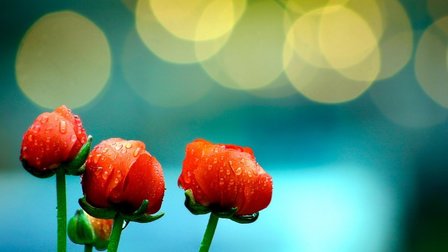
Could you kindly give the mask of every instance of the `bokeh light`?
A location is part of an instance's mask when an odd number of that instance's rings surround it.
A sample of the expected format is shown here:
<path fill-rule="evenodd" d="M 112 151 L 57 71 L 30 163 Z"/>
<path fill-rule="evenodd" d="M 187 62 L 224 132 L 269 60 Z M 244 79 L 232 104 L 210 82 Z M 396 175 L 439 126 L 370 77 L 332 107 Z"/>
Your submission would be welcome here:
<path fill-rule="evenodd" d="M 185 106 L 192 103 L 205 95 L 211 86 L 212 81 L 204 72 L 200 66 L 196 65 L 174 65 L 159 60 L 143 45 L 136 32 L 133 30 L 128 35 L 123 49 L 122 64 L 125 79 L 135 91 L 139 95 L 152 105 L 167 107 L 174 107 Z"/>
<path fill-rule="evenodd" d="M 253 89 L 247 90 L 247 92 L 254 96 L 262 98 L 271 99 L 276 99 L 288 97 L 298 93 L 297 92 L 293 86 L 292 86 L 287 77 L 285 73 L 280 74 L 275 80 L 268 85 L 258 89 Z"/>
<path fill-rule="evenodd" d="M 231 31 L 245 9 L 246 4 L 246 0 L 197 0 L 191 1 L 177 0 L 173 1 L 157 0 L 150 0 L 149 2 L 152 10 L 158 21 L 172 34 L 182 39 L 197 41 L 215 39 L 220 37 Z"/>
<path fill-rule="evenodd" d="M 235 27 L 226 45 L 215 55 L 206 61 L 200 62 L 209 75 L 221 84 L 226 87 L 237 89 L 254 89 L 269 85 L 274 80 L 280 75 L 283 69 L 282 64 L 282 49 L 285 37 L 283 30 L 283 9 L 274 1 L 263 0 L 265 1 L 254 1 L 249 3 L 244 14 L 241 19 Z"/>
<path fill-rule="evenodd" d="M 127 9 L 133 13 L 135 12 L 136 7 L 138 0 L 121 0 L 121 2 Z"/>
<path fill-rule="evenodd" d="M 448 108 L 448 90 L 447 51 L 448 43 L 447 45 L 448 37 L 448 15 L 446 17 L 439 19 L 426 29 L 421 38 L 418 44 L 415 59 L 415 71 L 417 79 L 423 89 L 432 99 L 443 107 Z"/>
<path fill-rule="evenodd" d="M 316 9 L 318 9 L 327 6 L 339 5 L 343 5 L 350 1 L 351 0 L 287 0 L 283 2 L 285 7 L 288 10 L 289 14 L 293 14 L 295 16 L 299 16 L 310 12 Z"/>
<path fill-rule="evenodd" d="M 372 54 L 360 64 L 355 65 L 352 67 L 339 70 L 330 68 L 320 67 L 311 64 L 298 55 L 291 45 L 294 45 L 294 25 L 288 35 L 287 41 L 284 45 L 284 65 L 286 74 L 293 85 L 298 91 L 306 97 L 314 101 L 324 103 L 337 103 L 346 102 L 355 99 L 365 91 L 373 82 L 379 70 L 379 61 L 377 49 Z"/>
<path fill-rule="evenodd" d="M 434 103 L 430 98 L 425 95 L 412 75 L 412 67 L 408 67 L 405 73 L 396 77 L 379 82 L 369 90 L 370 97 L 374 103 L 383 114 L 387 118 L 394 123 L 407 128 L 422 129 L 434 126 L 439 124 L 445 122 L 448 117 L 448 111 Z M 400 81 L 396 80 L 400 77 Z"/>
<path fill-rule="evenodd" d="M 207 59 L 219 51 L 226 43 L 230 33 L 227 33 L 222 36 L 212 40 L 200 41 L 188 40 L 180 39 L 165 29 L 155 17 L 148 0 L 139 0 L 137 4 L 135 14 L 137 31 L 140 37 L 147 47 L 160 58 L 166 61 L 176 63 L 192 63 L 205 60 Z"/>
<path fill-rule="evenodd" d="M 433 20 L 435 21 L 447 15 L 448 13 L 448 5 L 446 0 L 426 0 L 426 6 L 429 13 Z"/>
<path fill-rule="evenodd" d="M 398 0 L 378 0 L 377 2 L 383 16 L 384 30 L 383 34 L 379 42 L 379 46 L 381 55 L 381 67 L 380 72 L 377 77 L 377 80 L 384 79 L 391 77 L 403 68 L 409 61 L 412 55 L 413 47 L 413 32 L 409 18 L 405 10 Z"/>
<path fill-rule="evenodd" d="M 328 7 L 318 10 L 320 18 L 318 26 L 318 40 L 320 49 L 330 65 L 334 68 L 339 69 L 347 68 L 359 63 L 365 59 L 377 46 L 377 41 L 375 36 L 369 26 L 360 15 L 349 9 L 342 6 L 336 6 L 332 7 Z"/>
<path fill-rule="evenodd" d="M 28 98 L 42 107 L 53 108 L 64 103 L 72 108 L 83 106 L 93 100 L 104 88 L 110 75 L 111 65 L 111 54 L 108 42 L 103 32 L 92 22 L 86 18 L 72 11 L 62 11 L 48 14 L 42 17 L 33 24 L 22 39 L 16 58 L 16 76 L 19 87 Z"/>

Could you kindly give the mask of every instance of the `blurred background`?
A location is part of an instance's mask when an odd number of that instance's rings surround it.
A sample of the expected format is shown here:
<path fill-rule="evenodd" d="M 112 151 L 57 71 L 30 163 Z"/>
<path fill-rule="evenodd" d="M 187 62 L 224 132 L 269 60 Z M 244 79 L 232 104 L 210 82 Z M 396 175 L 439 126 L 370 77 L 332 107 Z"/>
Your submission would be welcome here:
<path fill-rule="evenodd" d="M 142 140 L 163 165 L 167 188 L 162 210 L 167 216 L 150 224 L 130 224 L 123 233 L 120 245 L 121 251 L 197 251 L 208 216 L 193 216 L 183 207 L 184 193 L 177 186 L 186 144 L 196 138 L 204 138 L 214 142 L 229 143 L 252 147 L 261 166 L 274 177 L 274 192 L 271 204 L 254 224 L 242 225 L 224 219 L 219 223 L 211 251 L 302 251 L 307 252 L 448 251 L 448 152 L 446 143 L 448 138 L 448 2 L 441 0 L 200 0 L 31 1 L 17 0 L 0 2 L 0 142 L 2 147 L 0 153 L 0 251 L 54 251 L 56 247 L 56 202 L 54 177 L 47 179 L 34 178 L 20 166 L 19 153 L 22 135 L 38 114 L 64 103 L 80 115 L 87 132 L 94 136 L 94 144 L 111 137 Z M 68 217 L 72 216 L 78 207 L 77 200 L 82 194 L 79 177 L 67 177 Z M 68 251 L 82 251 L 82 247 L 68 241 Z"/>

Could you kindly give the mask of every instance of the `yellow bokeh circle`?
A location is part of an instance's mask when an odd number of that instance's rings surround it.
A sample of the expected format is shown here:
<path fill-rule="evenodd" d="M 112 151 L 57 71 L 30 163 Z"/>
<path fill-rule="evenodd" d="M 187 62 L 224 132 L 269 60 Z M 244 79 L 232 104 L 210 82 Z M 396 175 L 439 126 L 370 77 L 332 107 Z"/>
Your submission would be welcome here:
<path fill-rule="evenodd" d="M 448 43 L 447 45 L 448 37 L 448 15 L 435 22 L 425 30 L 418 44 L 415 59 L 415 71 L 418 82 L 426 93 L 428 95 L 436 102 L 443 107 L 448 108 L 448 62 L 447 53 Z"/>
<path fill-rule="evenodd" d="M 71 11 L 63 11 L 47 14 L 36 21 L 28 30 L 22 40 L 16 58 L 16 76 L 19 87 L 26 96 L 41 107 L 52 108 L 64 104 L 73 108 L 80 107 L 92 101 L 104 88 L 110 75 L 111 65 L 111 55 L 108 42 L 103 32 L 92 22 L 85 17 Z"/>
<path fill-rule="evenodd" d="M 189 1 L 179 0 L 149 0 L 150 6 L 155 16 L 162 26 L 174 35 L 182 39 L 196 41 L 215 39 L 220 37 L 231 31 L 241 15 L 244 11 L 246 4 L 246 0 L 193 0 Z"/>

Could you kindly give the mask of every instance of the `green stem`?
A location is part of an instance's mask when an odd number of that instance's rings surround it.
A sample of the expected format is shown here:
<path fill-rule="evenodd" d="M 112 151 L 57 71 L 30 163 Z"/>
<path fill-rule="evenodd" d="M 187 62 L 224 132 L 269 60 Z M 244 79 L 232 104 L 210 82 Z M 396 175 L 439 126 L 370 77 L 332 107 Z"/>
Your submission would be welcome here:
<path fill-rule="evenodd" d="M 67 237 L 66 233 L 67 227 L 66 228 L 67 223 L 66 208 L 66 191 L 65 170 L 61 168 L 57 170 L 56 175 L 57 202 L 57 252 L 66 252 L 66 237 Z"/>
<path fill-rule="evenodd" d="M 85 244 L 84 248 L 84 252 L 92 252 L 93 250 L 93 246 L 90 244 Z"/>
<path fill-rule="evenodd" d="M 202 252 L 208 252 L 214 235 L 217 225 L 219 218 L 219 217 L 212 213 L 211 212 L 210 216 L 206 230 L 203 237 L 199 251 Z"/>
<path fill-rule="evenodd" d="M 120 237 L 122 231 L 122 227 L 124 222 L 124 217 L 119 214 L 117 214 L 114 219 L 112 233 L 111 232 L 109 243 L 107 249 L 108 252 L 116 252 L 118 248 Z"/>

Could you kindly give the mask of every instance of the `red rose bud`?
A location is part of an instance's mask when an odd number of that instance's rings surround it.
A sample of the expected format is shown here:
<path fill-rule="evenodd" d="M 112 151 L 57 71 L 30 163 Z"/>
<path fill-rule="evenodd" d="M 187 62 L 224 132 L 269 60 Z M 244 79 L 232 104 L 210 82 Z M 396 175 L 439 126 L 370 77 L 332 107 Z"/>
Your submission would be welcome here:
<path fill-rule="evenodd" d="M 100 219 L 92 217 L 82 210 L 77 210 L 75 215 L 69 220 L 68 225 L 68 235 L 71 241 L 77 244 L 92 245 L 98 250 L 105 250 L 107 247 L 112 228 L 113 223 L 113 219 Z"/>
<path fill-rule="evenodd" d="M 86 202 L 95 208 L 114 209 L 117 211 L 128 214 L 138 210 L 144 200 L 149 201 L 144 213 L 149 214 L 157 212 L 161 206 L 165 188 L 163 173 L 160 163 L 151 155 L 146 151 L 144 143 L 140 141 L 129 141 L 118 138 L 113 138 L 100 142 L 90 153 L 86 163 L 86 170 L 82 177 L 82 186 Z"/>
<path fill-rule="evenodd" d="M 269 205 L 272 195 L 272 179 L 270 175 L 266 173 L 256 161 L 253 152 L 250 148 L 233 145 L 217 144 L 213 144 L 204 140 L 196 140 L 186 146 L 186 155 L 183 165 L 182 172 L 178 180 L 179 186 L 193 194 L 193 201 L 211 209 L 217 211 L 225 212 L 236 208 L 236 216 L 252 215 L 265 208 Z"/>
<path fill-rule="evenodd" d="M 72 161 L 76 156 L 88 139 L 85 130 L 79 117 L 71 112 L 72 111 L 63 105 L 50 112 L 43 113 L 37 117 L 31 126 L 24 134 L 22 142 L 20 159 L 27 170 L 34 175 L 41 177 L 47 177 L 52 175 L 61 164 Z"/>

